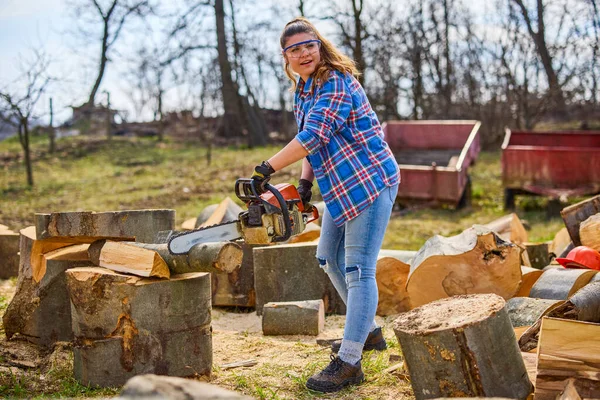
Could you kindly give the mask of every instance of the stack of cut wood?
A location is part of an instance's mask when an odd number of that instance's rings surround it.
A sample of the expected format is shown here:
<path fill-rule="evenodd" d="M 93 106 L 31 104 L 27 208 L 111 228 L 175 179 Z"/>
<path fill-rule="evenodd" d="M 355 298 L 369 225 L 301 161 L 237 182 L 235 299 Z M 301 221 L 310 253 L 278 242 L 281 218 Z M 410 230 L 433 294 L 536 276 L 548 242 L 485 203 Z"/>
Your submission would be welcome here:
<path fill-rule="evenodd" d="M 18 269 L 19 259 L 18 255 L 19 247 L 19 234 L 12 231 L 6 225 L 0 224 L 0 279 L 7 279 L 18 275 Z"/>

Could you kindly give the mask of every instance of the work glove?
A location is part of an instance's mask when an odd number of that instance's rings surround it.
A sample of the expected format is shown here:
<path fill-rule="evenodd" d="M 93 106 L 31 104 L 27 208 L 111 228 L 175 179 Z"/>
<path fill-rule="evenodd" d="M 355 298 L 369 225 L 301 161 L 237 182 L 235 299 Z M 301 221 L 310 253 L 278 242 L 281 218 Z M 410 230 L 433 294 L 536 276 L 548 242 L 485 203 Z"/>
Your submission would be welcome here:
<path fill-rule="evenodd" d="M 305 179 L 300 179 L 299 184 L 297 189 L 305 209 L 307 211 L 313 206 L 309 203 L 312 197 L 312 193 L 311 189 L 313 185 L 313 183 Z"/>
<path fill-rule="evenodd" d="M 275 171 L 272 167 L 267 161 L 263 161 L 260 165 L 256 166 L 252 175 L 251 178 L 256 184 L 255 187 L 260 194 L 264 193 L 266 190 L 264 186 L 269 181 L 271 176 Z"/>

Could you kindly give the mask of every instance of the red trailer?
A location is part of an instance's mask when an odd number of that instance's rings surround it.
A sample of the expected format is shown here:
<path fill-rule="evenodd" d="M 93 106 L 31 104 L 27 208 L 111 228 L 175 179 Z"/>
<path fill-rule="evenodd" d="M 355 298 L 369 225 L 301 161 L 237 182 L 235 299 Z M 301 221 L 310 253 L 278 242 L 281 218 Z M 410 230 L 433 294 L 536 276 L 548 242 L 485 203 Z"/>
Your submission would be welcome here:
<path fill-rule="evenodd" d="M 480 144 L 478 132 L 481 124 L 479 121 L 434 121 L 389 121 L 383 124 L 383 128 L 386 140 L 395 156 L 401 170 L 401 183 L 399 187 L 398 197 L 399 201 L 429 201 L 450 204 L 459 208 L 469 204 L 471 199 L 471 184 L 467 169 L 475 162 L 480 150 Z"/>
<path fill-rule="evenodd" d="M 505 208 L 513 210 L 515 203 L 515 196 L 519 194 L 526 194 L 548 196 L 553 199 L 565 198 L 571 196 L 593 195 L 600 193 L 600 131 L 556 131 L 548 132 L 514 131 L 507 129 L 502 147 L 502 170 Z"/>

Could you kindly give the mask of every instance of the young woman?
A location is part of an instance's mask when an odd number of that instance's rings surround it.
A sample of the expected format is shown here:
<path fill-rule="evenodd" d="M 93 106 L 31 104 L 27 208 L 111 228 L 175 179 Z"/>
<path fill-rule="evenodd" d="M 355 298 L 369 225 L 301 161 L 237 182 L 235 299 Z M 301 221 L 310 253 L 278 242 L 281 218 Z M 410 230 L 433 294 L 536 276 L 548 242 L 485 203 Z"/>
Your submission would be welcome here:
<path fill-rule="evenodd" d="M 315 176 L 326 207 L 322 220 L 321 237 L 317 250 L 317 258 L 347 306 L 346 322 L 343 340 L 332 348 L 338 354 L 324 370 L 311 377 L 306 384 L 309 389 L 324 392 L 335 392 L 348 385 L 361 383 L 364 379 L 361 367 L 362 350 L 387 349 L 381 330 L 374 321 L 378 300 L 378 294 L 375 276 L 376 261 L 397 193 L 400 176 L 398 166 L 383 136 L 381 127 L 363 89 L 356 78 L 358 72 L 353 61 L 341 53 L 305 18 L 296 18 L 286 25 L 280 39 L 286 74 L 293 83 L 295 94 L 294 112 L 298 126 L 298 133 L 294 139 L 275 155 L 255 168 L 252 178 L 262 183 L 273 173 L 303 158 L 301 178 L 298 189 L 304 203 L 310 201 L 312 184 Z"/>

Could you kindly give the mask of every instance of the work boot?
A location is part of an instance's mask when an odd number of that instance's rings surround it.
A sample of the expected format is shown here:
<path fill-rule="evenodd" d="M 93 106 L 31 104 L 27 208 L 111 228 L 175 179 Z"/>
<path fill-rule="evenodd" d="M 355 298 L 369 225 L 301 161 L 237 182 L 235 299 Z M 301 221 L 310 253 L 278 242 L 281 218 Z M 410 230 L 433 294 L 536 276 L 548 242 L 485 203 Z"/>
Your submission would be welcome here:
<path fill-rule="evenodd" d="M 387 344 L 383 336 L 381 327 L 379 327 L 374 330 L 370 332 L 364 344 L 363 351 L 367 351 L 374 350 L 382 351 L 387 349 Z M 332 352 L 337 354 L 341 347 L 342 340 L 340 339 L 333 342 L 331 346 Z"/>
<path fill-rule="evenodd" d="M 331 362 L 325 369 L 309 378 L 306 383 L 306 387 L 311 390 L 325 393 L 336 392 L 349 385 L 360 384 L 364 379 L 364 375 L 362 370 L 360 360 L 356 366 L 346 362 L 345 362 L 338 357 L 331 355 Z"/>

